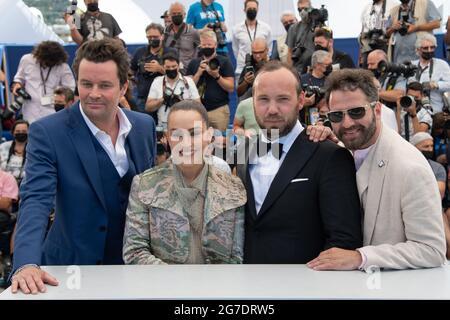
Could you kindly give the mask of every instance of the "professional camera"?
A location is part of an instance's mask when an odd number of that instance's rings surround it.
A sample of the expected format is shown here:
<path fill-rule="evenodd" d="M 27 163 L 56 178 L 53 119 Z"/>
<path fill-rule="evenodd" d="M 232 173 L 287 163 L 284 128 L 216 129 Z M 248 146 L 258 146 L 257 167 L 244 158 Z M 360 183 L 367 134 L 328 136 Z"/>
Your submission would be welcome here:
<path fill-rule="evenodd" d="M 409 29 L 406 23 L 407 23 L 409 16 L 409 11 L 401 11 L 400 14 L 400 20 L 401 25 L 398 31 L 401 36 L 405 36 L 408 32 L 408 28 Z"/>
<path fill-rule="evenodd" d="M 69 6 L 66 11 L 68 13 L 66 14 L 73 15 L 76 13 L 77 7 L 77 1 L 75 0 L 73 1 L 72 1 L 70 6 Z"/>
<path fill-rule="evenodd" d="M 367 37 L 369 40 L 369 46 L 374 50 L 379 49 L 383 49 L 385 48 L 387 44 L 387 40 L 385 32 L 381 29 L 372 29 L 367 32 Z"/>
<path fill-rule="evenodd" d="M 402 108 L 406 109 L 412 106 L 415 100 L 415 97 L 407 95 L 402 97 L 401 97 L 399 102 Z"/>
<path fill-rule="evenodd" d="M 224 37 L 220 22 L 215 22 L 217 23 L 210 23 L 206 26 L 209 28 L 213 30 L 215 34 L 216 34 L 218 47 L 222 47 L 226 46 L 226 42 Z"/>
<path fill-rule="evenodd" d="M 410 62 L 406 62 L 403 64 L 399 64 L 389 63 L 385 61 L 380 61 L 378 65 L 378 71 L 382 74 L 394 74 L 398 76 L 401 75 L 406 78 L 413 77 L 416 73 L 418 69 L 418 66 L 410 64 L 412 63 Z"/>
<path fill-rule="evenodd" d="M 153 72 L 149 72 L 145 70 L 145 64 L 157 59 L 154 58 L 156 57 L 150 56 L 144 56 L 146 57 L 141 58 L 138 63 L 139 71 L 145 78 L 150 78 L 154 76 L 156 74 Z"/>
<path fill-rule="evenodd" d="M 422 98 L 421 103 L 422 107 L 426 109 L 432 113 L 433 113 L 433 110 L 430 99 L 428 96 L 426 96 Z"/>
<path fill-rule="evenodd" d="M 325 7 L 325 5 L 321 5 L 321 8 L 318 9 L 313 7 L 309 13 L 309 18 L 312 23 L 314 29 L 317 27 L 322 27 L 328 19 L 328 11 Z"/>
<path fill-rule="evenodd" d="M 20 88 L 15 92 L 19 95 L 15 98 L 15 102 L 11 103 L 11 104 L 8 108 L 10 112 L 14 113 L 19 111 L 27 100 L 31 100 L 31 96 L 28 94 L 24 88 Z"/>
<path fill-rule="evenodd" d="M 245 62 L 244 73 L 255 73 L 255 69 L 253 65 L 253 59 L 251 54 L 246 54 L 245 58 Z"/>
<path fill-rule="evenodd" d="M 423 90 L 423 94 L 428 97 L 430 96 L 432 88 L 431 90 L 431 83 L 428 81 L 422 83 Z"/>
<path fill-rule="evenodd" d="M 168 95 L 169 94 L 164 93 L 163 97 L 164 101 L 164 104 L 166 108 L 169 108 L 174 105 L 174 104 L 183 100 L 183 96 L 182 98 L 183 93 L 182 93 L 179 95 L 172 94 Z"/>
<path fill-rule="evenodd" d="M 220 67 L 220 63 L 218 59 L 217 58 L 213 58 L 208 61 L 208 65 L 211 70 L 216 70 Z"/>
<path fill-rule="evenodd" d="M 317 102 L 321 100 L 325 95 L 326 91 L 322 88 L 317 86 L 312 86 L 305 84 L 301 86 L 305 93 L 305 96 L 309 98 L 310 97 L 314 95 L 315 95 L 315 101 Z"/>

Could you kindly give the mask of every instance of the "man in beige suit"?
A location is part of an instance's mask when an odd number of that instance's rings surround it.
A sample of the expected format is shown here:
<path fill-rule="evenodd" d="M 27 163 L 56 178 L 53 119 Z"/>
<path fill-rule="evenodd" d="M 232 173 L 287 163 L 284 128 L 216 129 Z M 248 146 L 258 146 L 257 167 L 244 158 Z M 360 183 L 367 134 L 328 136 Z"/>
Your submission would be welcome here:
<path fill-rule="evenodd" d="M 397 269 L 436 267 L 444 264 L 446 246 L 443 226 L 441 202 L 439 193 L 432 170 L 424 157 L 411 145 L 392 129 L 382 125 L 381 118 L 381 104 L 378 100 L 378 93 L 373 81 L 373 76 L 366 70 L 355 70 L 347 69 L 335 72 L 328 78 L 326 98 L 330 108 L 328 117 L 337 136 L 354 155 L 357 172 L 357 183 L 363 211 L 363 247 L 356 250 L 346 250 L 335 248 L 324 251 L 315 259 L 308 263 L 309 267 L 315 270 L 344 270 L 380 268 Z"/>

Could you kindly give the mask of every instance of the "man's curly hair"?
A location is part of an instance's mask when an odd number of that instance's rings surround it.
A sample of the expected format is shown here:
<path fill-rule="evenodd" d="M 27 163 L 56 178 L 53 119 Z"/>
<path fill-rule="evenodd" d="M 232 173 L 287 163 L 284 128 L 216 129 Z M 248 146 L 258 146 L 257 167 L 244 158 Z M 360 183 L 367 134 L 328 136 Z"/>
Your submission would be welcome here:
<path fill-rule="evenodd" d="M 32 53 L 35 58 L 40 65 L 44 67 L 51 67 L 63 64 L 68 61 L 68 56 L 62 45 L 57 42 L 53 41 L 43 41 L 37 46 L 33 49 Z"/>

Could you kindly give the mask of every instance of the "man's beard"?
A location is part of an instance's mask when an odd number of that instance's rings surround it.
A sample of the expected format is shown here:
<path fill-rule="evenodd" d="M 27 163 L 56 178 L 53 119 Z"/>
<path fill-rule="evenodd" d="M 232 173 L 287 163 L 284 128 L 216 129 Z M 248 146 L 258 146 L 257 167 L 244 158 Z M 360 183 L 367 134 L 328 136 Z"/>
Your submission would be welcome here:
<path fill-rule="evenodd" d="M 264 121 L 263 121 L 257 117 L 256 116 L 256 120 L 258 124 L 261 129 L 266 129 L 267 131 L 267 138 L 271 140 L 278 138 L 280 138 L 289 134 L 296 124 L 298 119 L 298 117 L 294 116 L 288 118 L 286 123 L 281 127 L 276 127 L 268 128 L 264 125 Z M 265 120 L 280 121 L 284 121 L 285 119 L 281 117 L 270 117 L 263 119 Z M 274 130 L 274 135 L 272 138 L 272 130 Z"/>
<path fill-rule="evenodd" d="M 376 131 L 376 119 L 374 113 L 372 109 L 372 116 L 373 114 L 372 120 L 370 124 L 367 128 L 361 125 L 356 125 L 346 129 L 340 128 L 336 134 L 337 134 L 338 139 L 342 141 L 346 147 L 351 150 L 357 150 L 362 149 L 362 147 L 367 145 L 367 143 L 371 140 L 374 135 Z M 344 132 L 352 130 L 359 130 L 361 134 L 358 138 L 348 141 L 344 138 Z"/>

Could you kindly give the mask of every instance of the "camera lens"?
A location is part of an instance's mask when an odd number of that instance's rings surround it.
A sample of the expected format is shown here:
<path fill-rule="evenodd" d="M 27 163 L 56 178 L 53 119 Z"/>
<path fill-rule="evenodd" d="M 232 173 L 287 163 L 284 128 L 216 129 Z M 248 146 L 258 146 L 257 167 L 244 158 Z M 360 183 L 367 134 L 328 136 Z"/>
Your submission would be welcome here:
<path fill-rule="evenodd" d="M 210 69 L 212 70 L 216 70 L 218 69 L 220 64 L 219 63 L 218 59 L 216 58 L 214 58 L 210 60 L 208 64 Z"/>
<path fill-rule="evenodd" d="M 400 98 L 400 104 L 402 108 L 409 108 L 413 103 L 413 98 L 410 96 L 404 96 Z"/>

